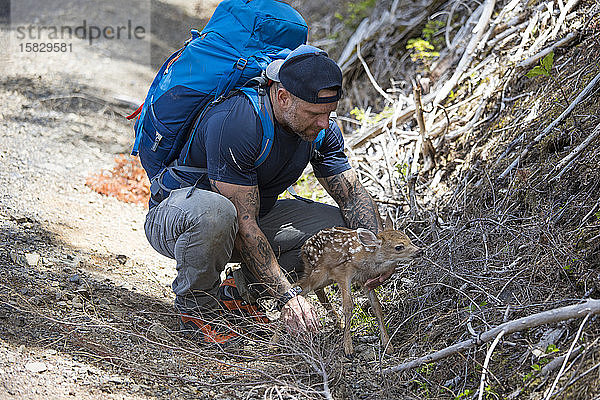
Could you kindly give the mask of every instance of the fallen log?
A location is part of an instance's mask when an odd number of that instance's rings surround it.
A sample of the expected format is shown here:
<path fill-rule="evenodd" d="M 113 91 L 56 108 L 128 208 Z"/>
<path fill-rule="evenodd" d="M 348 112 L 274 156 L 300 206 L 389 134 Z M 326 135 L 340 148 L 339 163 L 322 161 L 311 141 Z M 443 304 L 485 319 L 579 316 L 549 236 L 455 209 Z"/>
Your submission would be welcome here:
<path fill-rule="evenodd" d="M 570 319 L 577 318 L 590 314 L 600 314 L 600 300 L 591 299 L 583 303 L 559 308 L 546 311 L 504 323 L 483 333 L 476 339 L 471 339 L 458 343 L 436 352 L 414 360 L 381 370 L 383 374 L 389 374 L 395 372 L 399 372 L 418 367 L 427 363 L 433 362 L 493 340 L 503 331 L 505 335 L 546 324 L 554 323 Z"/>

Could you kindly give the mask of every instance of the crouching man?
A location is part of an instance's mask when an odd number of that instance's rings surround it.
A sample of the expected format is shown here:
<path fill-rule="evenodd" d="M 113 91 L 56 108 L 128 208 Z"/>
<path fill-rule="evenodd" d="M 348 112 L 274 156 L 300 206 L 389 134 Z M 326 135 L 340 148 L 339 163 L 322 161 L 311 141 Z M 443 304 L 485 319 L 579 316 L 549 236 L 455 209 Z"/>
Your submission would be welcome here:
<path fill-rule="evenodd" d="M 160 253 L 176 260 L 178 274 L 172 285 L 176 306 L 184 330 L 195 331 L 204 342 L 224 344 L 235 338 L 236 333 L 224 326 L 210 323 L 214 316 L 228 310 L 266 321 L 256 304 L 248 303 L 241 298 L 231 277 L 221 284 L 220 275 L 228 262 L 240 262 L 247 280 L 257 283 L 279 302 L 282 318 L 289 332 L 317 331 L 320 325 L 312 305 L 291 287 L 303 270 L 299 249 L 307 239 L 322 229 L 335 226 L 362 227 L 377 233 L 382 228 L 375 202 L 359 182 L 344 153 L 344 142 L 339 128 L 328 116 L 336 110 L 342 87 L 342 74 L 338 65 L 321 50 L 308 45 L 301 45 L 284 60 L 277 60 L 269 65 L 266 74 L 269 80 L 268 94 L 274 118 L 275 131 L 272 146 L 266 159 L 257 168 L 254 163 L 261 156 L 263 135 L 261 122 L 248 98 L 240 92 L 211 107 L 195 127 L 174 168 L 170 168 L 161 178 L 161 191 L 153 196 L 144 229 L 150 244 Z M 339 208 L 304 199 L 276 199 L 288 187 L 296 182 L 309 162 L 321 184 L 337 203 Z M 314 141 L 323 129 L 325 133 L 319 146 Z M 376 280 L 375 286 L 386 280 L 387 276 Z"/>

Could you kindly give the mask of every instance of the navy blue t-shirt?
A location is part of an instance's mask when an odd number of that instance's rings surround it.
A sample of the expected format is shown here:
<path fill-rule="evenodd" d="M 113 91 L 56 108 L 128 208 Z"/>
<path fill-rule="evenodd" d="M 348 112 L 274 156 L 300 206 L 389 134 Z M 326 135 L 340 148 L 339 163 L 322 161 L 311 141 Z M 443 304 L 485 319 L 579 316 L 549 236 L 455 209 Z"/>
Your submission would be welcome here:
<path fill-rule="evenodd" d="M 314 157 L 314 143 L 304 141 L 296 135 L 288 132 L 275 120 L 275 130 L 273 143 L 269 155 L 259 167 L 254 166 L 261 150 L 262 138 L 262 124 L 248 98 L 242 94 L 238 94 L 211 108 L 202 119 L 186 144 L 178 160 L 178 164 L 208 169 L 208 178 L 217 181 L 246 186 L 258 185 L 260 196 L 260 209 L 259 216 L 264 216 L 274 205 L 279 195 L 298 180 L 307 165 L 311 161 L 316 177 L 325 177 L 336 175 L 351 168 L 343 151 L 345 145 L 339 128 L 333 120 L 325 131 L 325 137 L 318 151 L 321 156 Z M 179 173 L 190 185 L 196 183 L 197 187 L 210 190 L 210 185 L 206 174 Z M 163 183 L 173 189 L 181 185 L 167 178 Z"/>

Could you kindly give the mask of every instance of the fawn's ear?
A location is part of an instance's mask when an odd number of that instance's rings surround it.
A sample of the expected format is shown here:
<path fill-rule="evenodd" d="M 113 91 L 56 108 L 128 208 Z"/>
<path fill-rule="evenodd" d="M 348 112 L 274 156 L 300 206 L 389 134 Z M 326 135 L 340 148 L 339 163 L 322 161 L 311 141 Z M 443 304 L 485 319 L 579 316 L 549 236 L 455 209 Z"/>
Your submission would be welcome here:
<path fill-rule="evenodd" d="M 369 248 L 379 248 L 382 242 L 377 237 L 374 233 L 369 230 L 361 228 L 358 228 L 357 231 L 359 241 L 365 246 Z"/>
<path fill-rule="evenodd" d="M 384 230 L 394 230 L 394 224 L 392 219 L 388 213 L 386 216 L 386 219 L 384 223 Z"/>

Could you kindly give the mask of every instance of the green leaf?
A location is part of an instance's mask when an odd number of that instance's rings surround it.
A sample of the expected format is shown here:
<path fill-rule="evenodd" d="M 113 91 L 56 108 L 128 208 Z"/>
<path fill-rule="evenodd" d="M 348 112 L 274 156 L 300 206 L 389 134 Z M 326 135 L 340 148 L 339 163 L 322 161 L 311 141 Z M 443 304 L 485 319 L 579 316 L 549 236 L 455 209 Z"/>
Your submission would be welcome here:
<path fill-rule="evenodd" d="M 548 76 L 549 75 L 547 71 L 540 66 L 536 66 L 525 75 L 530 78 L 537 76 L 542 75 Z"/>
<path fill-rule="evenodd" d="M 549 54 L 545 56 L 541 62 L 541 64 L 544 70 L 548 73 L 551 71 L 553 65 L 554 57 L 554 52 L 550 52 Z"/>
<path fill-rule="evenodd" d="M 556 345 L 552 344 L 551 344 L 547 346 L 546 353 L 549 354 L 556 352 L 560 351 L 559 350 Z"/>
<path fill-rule="evenodd" d="M 531 367 L 532 369 L 536 371 L 540 371 L 541 370 L 541 366 L 538 364 L 533 364 Z"/>

